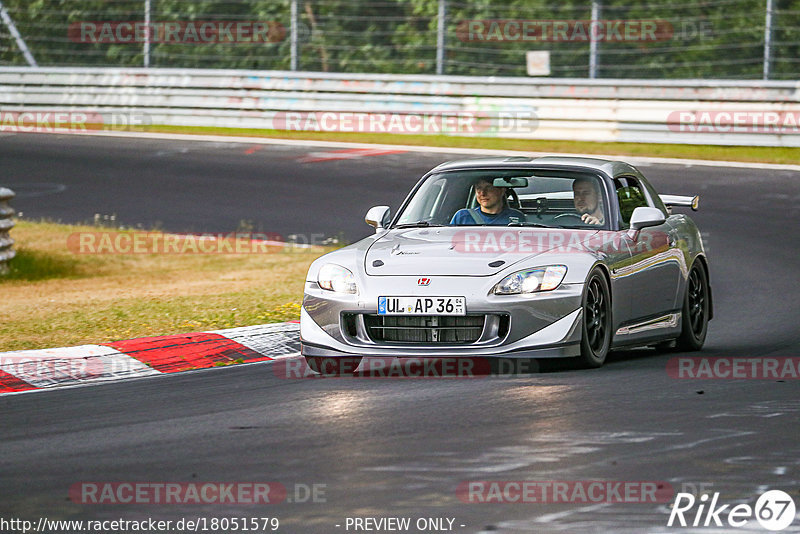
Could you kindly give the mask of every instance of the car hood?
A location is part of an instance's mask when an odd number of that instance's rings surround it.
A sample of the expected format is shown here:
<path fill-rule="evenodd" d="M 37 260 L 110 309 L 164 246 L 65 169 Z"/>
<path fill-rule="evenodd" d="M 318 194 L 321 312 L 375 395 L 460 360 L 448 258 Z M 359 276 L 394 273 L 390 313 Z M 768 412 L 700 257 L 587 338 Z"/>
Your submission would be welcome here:
<path fill-rule="evenodd" d="M 582 230 L 499 227 L 434 227 L 430 228 L 399 229 L 391 230 L 377 239 L 367 250 L 365 258 L 365 270 L 368 275 L 379 276 L 389 276 L 406 275 L 411 276 L 432 275 L 455 276 L 461 275 L 478 276 L 490 276 L 524 259 L 534 257 L 551 250 L 569 248 L 576 252 L 585 250 L 582 243 L 599 232 L 595 230 Z"/>

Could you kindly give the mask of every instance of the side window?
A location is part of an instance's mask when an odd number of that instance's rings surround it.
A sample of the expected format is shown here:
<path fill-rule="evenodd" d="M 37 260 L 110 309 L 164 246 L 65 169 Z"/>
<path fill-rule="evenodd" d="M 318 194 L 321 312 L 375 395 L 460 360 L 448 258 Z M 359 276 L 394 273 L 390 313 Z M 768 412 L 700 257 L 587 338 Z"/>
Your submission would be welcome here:
<path fill-rule="evenodd" d="M 638 180 L 632 177 L 620 177 L 615 180 L 615 186 L 620 208 L 621 222 L 623 227 L 628 227 L 631 216 L 635 208 L 640 207 L 648 207 L 647 199 Z"/>

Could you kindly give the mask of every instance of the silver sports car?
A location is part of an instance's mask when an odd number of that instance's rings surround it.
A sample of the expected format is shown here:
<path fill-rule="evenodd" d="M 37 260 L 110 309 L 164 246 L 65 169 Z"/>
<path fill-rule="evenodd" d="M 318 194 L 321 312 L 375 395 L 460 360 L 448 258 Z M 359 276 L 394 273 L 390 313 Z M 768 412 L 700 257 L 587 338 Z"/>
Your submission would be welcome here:
<path fill-rule="evenodd" d="M 674 205 L 697 209 L 699 197 L 659 195 L 638 169 L 624 162 L 574 157 L 507 157 L 448 162 L 430 171 L 418 182 L 393 217 L 388 206 L 370 208 L 365 221 L 376 228 L 376 234 L 319 258 L 309 268 L 301 314 L 301 351 L 312 369 L 317 370 L 322 359 L 345 357 L 359 361 L 360 356 L 409 357 L 491 357 L 514 358 L 578 357 L 586 367 L 600 367 L 611 348 L 649 345 L 698 351 L 703 345 L 713 313 L 708 263 L 698 228 L 686 214 L 672 214 Z"/>

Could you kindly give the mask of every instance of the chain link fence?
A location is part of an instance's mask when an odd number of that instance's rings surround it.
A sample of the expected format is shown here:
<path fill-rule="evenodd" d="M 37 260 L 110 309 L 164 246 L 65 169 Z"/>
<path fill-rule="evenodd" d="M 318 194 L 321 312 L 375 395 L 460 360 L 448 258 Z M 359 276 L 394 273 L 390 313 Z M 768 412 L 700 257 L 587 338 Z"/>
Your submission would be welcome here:
<path fill-rule="evenodd" d="M 800 62 L 800 0 L 713 0 L 673 1 L 565 0 L 559 3 L 542 0 L 209 0 L 4 0 L 0 3 L 18 31 L 18 39 L 7 22 L 0 23 L 0 65 L 28 65 L 25 48 L 40 66 L 74 66 L 251 69 L 338 72 L 527 76 L 527 52 L 546 52 L 543 72 L 554 77 L 640 78 L 797 79 Z"/>

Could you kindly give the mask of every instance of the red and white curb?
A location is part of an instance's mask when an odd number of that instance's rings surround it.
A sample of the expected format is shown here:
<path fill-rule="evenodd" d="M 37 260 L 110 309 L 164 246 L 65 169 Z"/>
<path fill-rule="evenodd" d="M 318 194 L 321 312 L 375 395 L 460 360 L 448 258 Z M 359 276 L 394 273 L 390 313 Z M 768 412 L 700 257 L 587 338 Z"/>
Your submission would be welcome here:
<path fill-rule="evenodd" d="M 101 344 L 38 350 L 26 350 L 0 353 L 0 394 L 46 388 L 87 384 L 236 364 L 287 358 L 299 355 L 299 321 L 212 331 L 133 339 Z"/>

